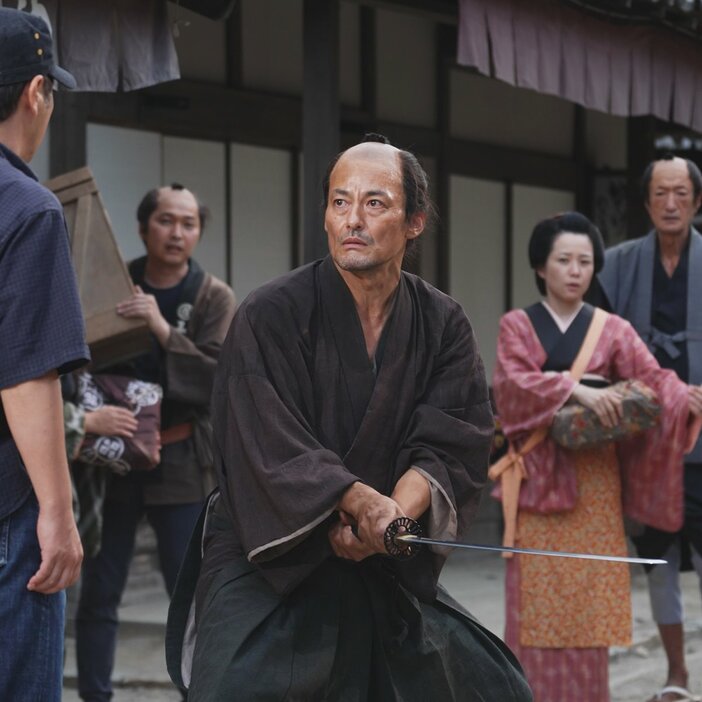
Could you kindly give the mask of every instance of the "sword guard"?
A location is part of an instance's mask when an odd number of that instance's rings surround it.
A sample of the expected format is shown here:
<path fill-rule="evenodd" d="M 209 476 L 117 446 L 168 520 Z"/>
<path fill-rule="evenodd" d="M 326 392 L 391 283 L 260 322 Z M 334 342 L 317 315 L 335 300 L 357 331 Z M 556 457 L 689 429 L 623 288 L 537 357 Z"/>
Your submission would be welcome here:
<path fill-rule="evenodd" d="M 410 535 L 419 537 L 423 534 L 420 524 L 416 521 L 408 517 L 401 517 L 392 521 L 387 527 L 384 534 L 384 542 L 386 550 L 391 557 L 400 560 L 408 560 L 416 556 L 420 549 L 420 545 L 402 542 L 398 542 L 395 538 L 399 535 Z"/>

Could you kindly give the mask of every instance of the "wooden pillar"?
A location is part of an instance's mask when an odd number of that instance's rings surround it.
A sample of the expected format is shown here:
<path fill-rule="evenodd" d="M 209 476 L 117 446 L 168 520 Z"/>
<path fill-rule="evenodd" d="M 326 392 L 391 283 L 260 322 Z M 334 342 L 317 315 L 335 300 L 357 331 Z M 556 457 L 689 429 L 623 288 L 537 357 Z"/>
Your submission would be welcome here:
<path fill-rule="evenodd" d="M 55 106 L 50 125 L 49 166 L 50 177 L 54 177 L 86 165 L 87 159 L 87 123 L 86 114 L 87 95 L 75 92 L 65 91 L 59 91 L 55 96 Z"/>
<path fill-rule="evenodd" d="M 304 214 L 303 256 L 305 263 L 327 255 L 328 249 L 323 227 L 322 182 L 329 162 L 340 148 L 339 61 L 339 0 L 304 0 L 304 82 L 303 105 L 303 155 L 304 161 L 303 192 Z"/>
<path fill-rule="evenodd" d="M 451 150 L 450 117 L 451 111 L 451 100 L 450 81 L 452 68 L 455 64 L 455 54 L 457 43 L 457 31 L 455 27 L 437 23 L 435 34 L 436 68 L 436 113 L 435 120 L 440 144 L 436 167 L 436 179 L 434 197 L 439 213 L 436 235 L 437 255 L 437 287 L 445 292 L 450 292 L 449 258 L 451 254 L 448 224 L 450 217 L 450 170 L 449 166 Z"/>
<path fill-rule="evenodd" d="M 634 238 L 642 236 L 650 229 L 651 224 L 644 207 L 644 200 L 640 185 L 642 175 L 648 163 L 656 158 L 655 144 L 656 126 L 656 118 L 649 116 L 642 117 L 630 117 L 628 121 L 627 160 L 627 238 Z"/>
<path fill-rule="evenodd" d="M 576 179 L 575 190 L 575 209 L 591 218 L 590 204 L 592 199 L 590 195 L 592 177 L 587 161 L 587 114 L 585 108 L 576 104 L 574 109 L 573 142 L 572 156 L 575 163 L 575 175 Z"/>

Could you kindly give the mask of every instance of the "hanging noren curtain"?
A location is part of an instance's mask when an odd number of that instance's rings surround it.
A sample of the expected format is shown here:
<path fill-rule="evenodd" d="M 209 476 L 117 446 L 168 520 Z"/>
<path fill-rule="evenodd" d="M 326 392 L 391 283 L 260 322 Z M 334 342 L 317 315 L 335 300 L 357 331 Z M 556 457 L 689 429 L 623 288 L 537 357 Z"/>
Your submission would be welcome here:
<path fill-rule="evenodd" d="M 603 20 L 551 0 L 460 0 L 458 52 L 458 64 L 475 68 L 482 74 L 502 80 L 513 85 L 560 97 L 592 109 L 622 116 L 651 115 L 702 131 L 702 45 L 662 27 L 619 24 Z"/>

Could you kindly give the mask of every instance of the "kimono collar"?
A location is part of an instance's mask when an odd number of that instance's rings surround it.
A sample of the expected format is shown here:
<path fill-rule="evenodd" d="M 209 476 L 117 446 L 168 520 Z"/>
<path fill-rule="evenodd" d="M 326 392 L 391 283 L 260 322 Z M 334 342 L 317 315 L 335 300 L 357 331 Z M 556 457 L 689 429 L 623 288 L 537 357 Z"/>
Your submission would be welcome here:
<path fill-rule="evenodd" d="M 546 300 L 542 300 L 542 304 L 549 313 L 562 334 L 565 333 L 580 312 L 585 302 L 581 302 L 576 311 L 566 318 L 564 319 L 558 315 L 548 303 Z"/>
<path fill-rule="evenodd" d="M 348 395 L 349 404 L 354 418 L 355 433 L 343 459 L 348 468 L 377 488 L 388 486 L 392 472 L 385 463 L 378 465 L 378 456 L 392 453 L 390 447 L 383 445 L 377 434 L 377 426 L 392 427 L 404 416 L 397 408 L 410 406 L 415 385 L 407 380 L 416 374 L 414 349 L 411 343 L 412 336 L 416 329 L 412 299 L 406 277 L 403 272 L 395 296 L 394 306 L 383 331 L 385 348 L 381 365 L 376 376 L 371 361 L 368 357 L 361 325 L 352 295 L 329 256 L 320 264 L 319 277 L 321 301 L 325 323 L 331 331 Z M 388 436 L 400 435 L 399 428 L 387 432 Z"/>
<path fill-rule="evenodd" d="M 324 306 L 330 311 L 328 316 L 344 362 L 347 366 L 357 371 L 374 371 L 374 361 L 368 357 L 363 331 L 353 295 L 329 255 L 320 264 L 319 273 Z M 400 290 L 404 290 L 404 281 L 402 275 L 393 295 L 392 308 L 384 327 L 376 356 L 381 346 L 385 344 L 392 328 L 399 299 L 403 296 Z"/>
<path fill-rule="evenodd" d="M 189 267 L 182 290 L 180 301 L 193 303 L 204 279 L 205 273 L 195 259 L 189 258 Z M 128 266 L 131 277 L 135 284 L 140 285 L 144 282 L 147 257 L 143 256 L 130 262 Z"/>

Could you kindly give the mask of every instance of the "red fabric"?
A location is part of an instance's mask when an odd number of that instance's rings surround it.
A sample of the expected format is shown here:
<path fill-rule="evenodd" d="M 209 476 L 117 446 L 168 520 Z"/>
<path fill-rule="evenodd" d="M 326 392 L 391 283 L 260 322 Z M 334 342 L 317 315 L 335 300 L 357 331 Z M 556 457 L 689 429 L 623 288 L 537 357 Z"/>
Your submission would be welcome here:
<path fill-rule="evenodd" d="M 628 44 L 620 40 L 623 27 L 610 27 L 608 32 L 610 43 L 610 68 L 611 72 L 610 93 L 610 106 L 609 110 L 611 114 L 621 116 L 628 116 L 631 92 L 632 72 L 632 64 L 631 51 Z"/>
<path fill-rule="evenodd" d="M 495 77 L 514 85 L 516 80 L 515 49 L 513 26 L 513 18 L 514 0 L 503 0 L 499 3 L 489 3 L 485 5 L 485 9 L 487 20 L 488 31 L 492 41 L 490 46 L 494 73 Z"/>
<path fill-rule="evenodd" d="M 694 41 L 663 27 L 614 23 L 552 0 L 459 0 L 458 62 L 511 84 L 558 96 L 589 108 L 624 116 L 652 114 L 666 121 L 673 120 L 699 131 L 702 120 L 702 111 L 691 107 L 696 95 L 694 77 L 702 72 L 702 61 L 698 46 Z"/>
<path fill-rule="evenodd" d="M 461 26 L 459 31 L 463 39 L 458 48 L 458 62 L 463 65 L 475 66 L 483 75 L 490 72 L 490 49 L 488 43 L 487 21 L 484 10 L 481 5 L 480 0 L 464 0 L 466 6 L 473 6 L 469 12 L 463 13 L 459 19 Z"/>
<path fill-rule="evenodd" d="M 658 426 L 630 440 L 618 443 L 618 457 L 622 476 L 624 513 L 635 520 L 666 531 L 676 532 L 682 525 L 683 455 L 687 439 L 689 412 L 687 386 L 679 380 L 673 371 L 661 369 L 631 325 L 615 315 L 610 315 L 586 371 L 603 376 L 612 382 L 632 378 L 640 379 L 657 393 L 662 410 Z M 541 372 L 545 352 L 524 310 L 514 310 L 501 318 L 493 386 L 497 411 L 505 433 L 517 449 L 534 429 L 550 425 L 556 412 L 571 395 L 574 383 L 567 375 Z M 577 492 L 573 454 L 547 438 L 524 458 L 527 478 L 522 484 L 519 508 L 542 513 L 572 509 L 577 497 Z M 493 493 L 499 498 L 499 485 Z"/>
<path fill-rule="evenodd" d="M 612 74 L 610 66 L 610 48 L 612 40 L 607 26 L 591 18 L 583 18 L 588 27 L 587 31 L 590 40 L 585 50 L 585 103 L 592 109 L 606 112 L 610 111 L 610 85 Z"/>
<path fill-rule="evenodd" d="M 691 126 L 698 131 L 702 131 L 702 72 L 697 72 L 695 78 L 695 90 L 693 94 L 693 112 Z"/>
<path fill-rule="evenodd" d="M 519 87 L 536 90 L 539 86 L 539 62 L 538 18 L 525 7 L 523 3 L 518 3 L 514 9 L 515 14 L 514 33 L 515 52 L 517 56 L 524 56 L 526 60 L 516 62 L 516 80 Z"/>
<path fill-rule="evenodd" d="M 673 114 L 673 121 L 684 124 L 692 124 L 696 76 L 693 48 L 686 44 L 681 47 L 675 58 L 675 80 Z"/>
<path fill-rule="evenodd" d="M 562 33 L 561 12 L 553 12 L 537 23 L 539 58 L 539 80 L 537 90 L 547 94 L 559 96 L 561 91 L 561 81 L 562 65 L 560 61 L 553 61 L 552 46 L 558 46 L 561 40 Z"/>

